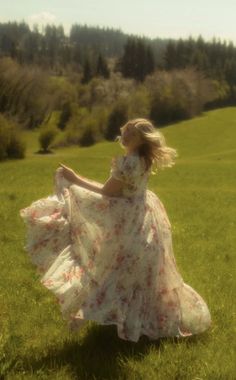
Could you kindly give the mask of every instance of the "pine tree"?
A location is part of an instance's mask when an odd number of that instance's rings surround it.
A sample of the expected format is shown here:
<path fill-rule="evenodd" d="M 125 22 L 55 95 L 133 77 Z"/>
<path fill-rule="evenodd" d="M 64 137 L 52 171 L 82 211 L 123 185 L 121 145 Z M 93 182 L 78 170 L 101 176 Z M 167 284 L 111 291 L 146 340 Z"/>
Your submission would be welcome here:
<path fill-rule="evenodd" d="M 126 77 L 133 77 L 134 75 L 135 65 L 136 63 L 137 66 L 137 61 L 135 64 L 135 61 L 136 57 L 135 55 L 136 51 L 135 44 L 135 40 L 131 37 L 132 38 L 128 38 L 126 43 L 124 47 L 124 51 L 123 55 L 121 59 L 121 66 L 120 68 L 123 76 Z"/>
<path fill-rule="evenodd" d="M 81 80 L 81 83 L 85 84 L 89 82 L 92 78 L 93 77 L 92 72 L 92 71 L 89 59 L 86 57 L 83 67 L 83 76 Z"/>
<path fill-rule="evenodd" d="M 173 41 L 169 41 L 166 48 L 164 56 L 165 66 L 165 67 L 167 70 L 171 70 L 172 68 L 176 67 L 176 60 L 177 56 L 176 51 L 176 45 Z"/>
<path fill-rule="evenodd" d="M 101 53 L 100 52 L 97 60 L 97 64 L 96 68 L 95 75 L 99 76 L 103 76 L 104 78 L 108 78 L 110 77 L 110 73 L 106 62 Z"/>
<path fill-rule="evenodd" d="M 127 41 L 124 47 L 124 53 L 120 61 L 120 69 L 124 77 L 130 77 L 142 82 L 147 74 L 149 74 L 153 71 L 155 67 L 154 60 L 154 56 L 150 46 L 146 46 L 145 42 L 140 38 L 136 38 L 130 37 Z"/>
<path fill-rule="evenodd" d="M 147 47 L 146 56 L 146 72 L 147 74 L 151 74 L 155 69 L 155 61 L 153 52 L 150 46 Z"/>

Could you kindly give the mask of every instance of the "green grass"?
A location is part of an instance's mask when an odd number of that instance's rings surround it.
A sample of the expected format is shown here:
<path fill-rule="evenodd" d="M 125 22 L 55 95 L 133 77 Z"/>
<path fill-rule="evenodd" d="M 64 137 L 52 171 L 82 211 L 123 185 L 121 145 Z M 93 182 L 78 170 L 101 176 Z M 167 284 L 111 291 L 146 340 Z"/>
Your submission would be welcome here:
<path fill-rule="evenodd" d="M 0 379 L 14 380 L 23 379 L 90 379 L 142 379 L 230 380 L 236 379 L 235 352 L 235 303 L 236 191 L 236 106 L 208 112 L 199 117 L 163 128 L 163 132 L 169 145 L 174 147 L 180 152 L 176 165 L 150 177 L 149 186 L 163 201 L 172 224 L 173 244 L 176 260 L 184 280 L 199 292 L 207 302 L 212 316 L 212 327 L 204 333 L 178 341 L 174 338 L 164 338 L 150 343 L 145 337 L 141 337 L 138 343 L 124 341 L 118 338 L 115 326 L 100 326 L 89 320 L 81 331 L 71 334 L 61 316 L 58 305 L 54 301 L 54 295 L 40 284 L 35 270 L 24 250 L 25 228 L 19 215 L 19 209 L 27 206 L 33 201 L 53 193 L 53 174 L 60 161 L 74 169 L 83 176 L 103 182 L 108 178 L 112 155 L 124 153 L 117 143 L 101 142 L 90 148 L 66 148 L 55 150 L 55 154 L 43 155 L 33 154 L 38 149 L 36 132 L 25 133 L 28 145 L 26 159 L 9 161 L 0 163 L 0 215 L 1 219 L 0 240 L 0 261 L 1 265 L 0 290 Z"/>

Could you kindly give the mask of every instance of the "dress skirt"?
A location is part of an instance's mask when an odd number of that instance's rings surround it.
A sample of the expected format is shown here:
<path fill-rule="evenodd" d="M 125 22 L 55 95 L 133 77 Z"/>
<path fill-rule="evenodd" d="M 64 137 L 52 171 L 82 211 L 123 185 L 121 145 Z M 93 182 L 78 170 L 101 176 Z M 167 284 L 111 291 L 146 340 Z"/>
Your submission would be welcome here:
<path fill-rule="evenodd" d="M 58 170 L 55 175 L 55 193 L 44 198 L 35 201 L 27 207 L 20 210 L 20 214 L 27 226 L 25 249 L 40 276 L 40 282 L 55 295 L 55 299 L 59 304 L 63 319 L 70 324 L 74 321 L 83 322 L 90 319 L 102 325 L 116 324 L 118 336 L 122 339 L 137 342 L 142 334 L 153 340 L 163 337 L 184 337 L 205 331 L 211 325 L 211 316 L 206 302 L 192 287 L 184 282 L 177 267 L 173 251 L 171 225 L 164 207 L 158 196 L 148 189 L 143 193 L 130 197 L 109 197 L 84 188 L 67 181 Z M 98 184 L 95 180 L 90 182 Z"/>

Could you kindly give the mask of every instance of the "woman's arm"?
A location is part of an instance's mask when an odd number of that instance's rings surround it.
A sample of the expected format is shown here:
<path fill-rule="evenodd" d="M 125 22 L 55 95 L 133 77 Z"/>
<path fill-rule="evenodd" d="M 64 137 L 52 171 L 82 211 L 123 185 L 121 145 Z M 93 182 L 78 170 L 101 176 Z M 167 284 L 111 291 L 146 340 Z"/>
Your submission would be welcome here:
<path fill-rule="evenodd" d="M 92 183 L 93 181 L 91 181 L 86 178 L 75 173 L 74 172 L 74 177 L 72 178 L 72 182 L 79 186 L 80 186 L 89 190 L 91 190 L 98 193 L 102 193 L 103 184 L 99 184 L 99 183 L 94 181 L 94 184 Z"/>
<path fill-rule="evenodd" d="M 82 180 L 85 181 L 90 184 L 93 185 L 100 187 L 104 186 L 103 185 L 103 184 L 97 181 L 90 179 L 89 179 L 84 176 L 80 175 L 75 172 L 76 177 L 77 177 Z M 77 180 L 76 178 L 75 178 L 76 183 L 75 181 L 76 184 Z M 77 184 L 79 184 L 78 182 Z"/>
<path fill-rule="evenodd" d="M 121 196 L 122 194 L 123 182 L 113 177 L 109 177 L 107 181 L 106 181 L 104 185 L 98 182 L 91 180 L 89 180 L 86 178 L 77 174 L 71 169 L 62 164 L 59 165 L 62 167 L 62 173 L 65 178 L 79 186 L 83 187 L 87 189 L 104 195 L 111 196 Z"/>
<path fill-rule="evenodd" d="M 106 181 L 104 185 L 94 181 L 96 183 L 94 184 L 85 178 L 75 174 L 74 180 L 73 182 L 78 185 L 85 188 L 98 193 L 102 194 L 102 195 L 118 197 L 123 195 L 122 194 L 123 182 L 114 178 L 115 177 L 109 177 L 107 181 Z"/>

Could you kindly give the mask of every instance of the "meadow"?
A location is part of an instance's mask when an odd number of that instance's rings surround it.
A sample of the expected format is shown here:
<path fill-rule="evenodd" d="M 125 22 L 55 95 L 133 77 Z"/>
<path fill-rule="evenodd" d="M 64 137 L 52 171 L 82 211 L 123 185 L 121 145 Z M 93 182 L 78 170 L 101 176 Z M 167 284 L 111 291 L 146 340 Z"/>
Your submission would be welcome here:
<path fill-rule="evenodd" d="M 232 380 L 236 379 L 235 341 L 236 243 L 236 106 L 206 112 L 195 118 L 161 128 L 169 146 L 175 147 L 179 154 L 175 166 L 150 177 L 148 187 L 157 194 L 164 204 L 172 225 L 175 258 L 185 282 L 198 291 L 208 304 L 212 317 L 212 327 L 201 334 L 180 340 L 173 338 L 163 338 L 151 342 L 143 335 L 137 343 L 124 341 L 118 338 L 115 325 L 101 326 L 90 320 L 79 332 L 69 332 L 66 323 L 62 320 L 59 307 L 55 302 L 54 295 L 40 284 L 38 276 L 23 247 L 25 240 L 25 227 L 18 212 L 35 200 L 45 197 L 53 193 L 53 174 L 61 161 L 82 175 L 104 183 L 109 175 L 111 156 L 124 153 L 118 143 L 103 141 L 91 147 L 70 147 L 55 149 L 53 154 L 44 155 L 34 154 L 38 150 L 37 131 L 24 132 L 27 143 L 26 159 L 0 162 L 0 262 L 1 266 L 0 287 L 0 379 L 13 380 L 43 379 L 64 380 L 76 379 L 89 380 L 121 379 L 144 380 Z"/>

